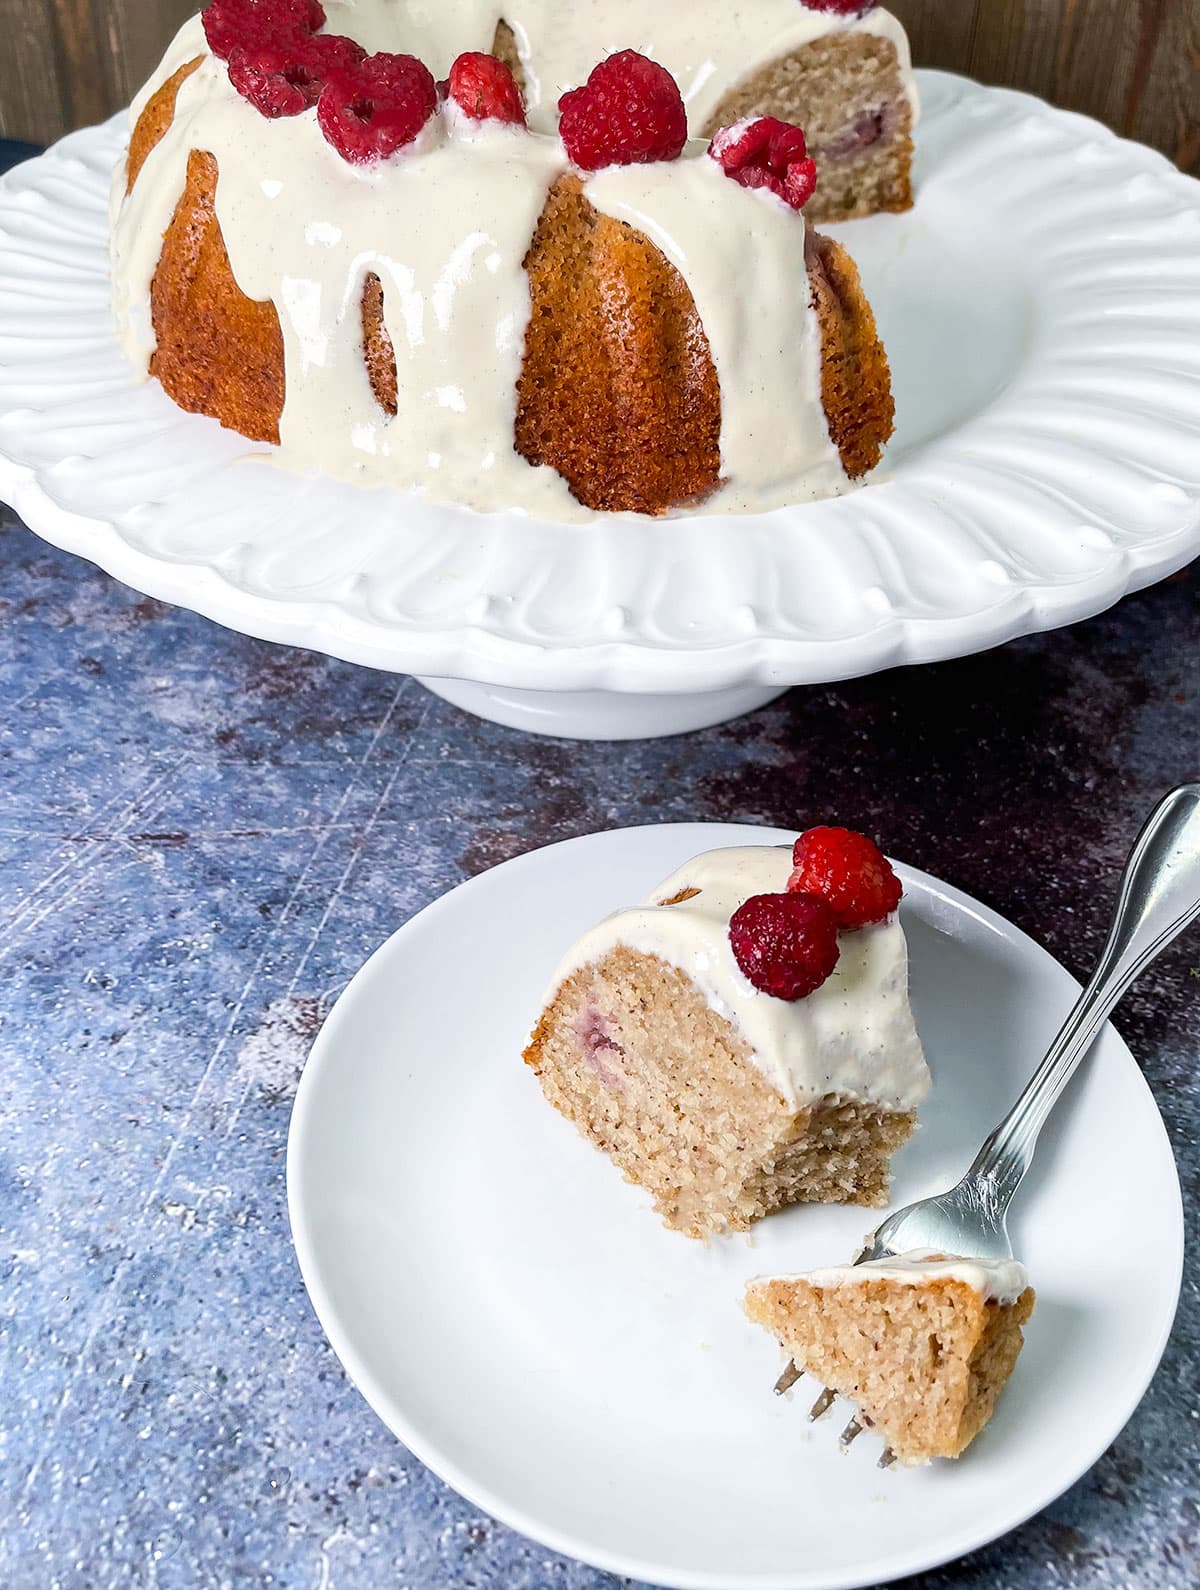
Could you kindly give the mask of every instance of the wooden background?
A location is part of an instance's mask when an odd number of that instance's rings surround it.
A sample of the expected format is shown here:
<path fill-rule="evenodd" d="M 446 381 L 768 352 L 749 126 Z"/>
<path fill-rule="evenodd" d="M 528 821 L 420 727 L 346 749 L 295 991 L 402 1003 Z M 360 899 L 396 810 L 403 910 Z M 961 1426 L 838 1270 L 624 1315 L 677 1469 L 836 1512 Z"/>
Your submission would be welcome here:
<path fill-rule="evenodd" d="M 1026 88 L 1058 104 L 1094 115 L 1122 133 L 1155 145 L 1188 172 L 1200 173 L 1200 0 L 890 0 L 890 6 L 908 26 L 917 63 L 964 72 L 985 82 Z M 0 0 L 0 135 L 46 143 L 66 130 L 102 119 L 128 100 L 151 70 L 178 24 L 196 7 L 197 0 Z"/>

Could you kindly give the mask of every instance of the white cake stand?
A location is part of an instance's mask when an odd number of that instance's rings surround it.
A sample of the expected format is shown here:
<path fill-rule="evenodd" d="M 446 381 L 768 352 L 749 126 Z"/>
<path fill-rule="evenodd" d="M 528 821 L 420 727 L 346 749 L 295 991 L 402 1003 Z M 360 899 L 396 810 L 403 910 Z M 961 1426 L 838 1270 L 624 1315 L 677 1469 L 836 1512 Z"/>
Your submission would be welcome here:
<path fill-rule="evenodd" d="M 1018 635 L 1074 622 L 1180 567 L 1200 550 L 1200 187 L 1154 153 L 1030 97 L 925 71 L 914 211 L 837 228 L 858 261 L 892 362 L 898 427 L 876 483 L 845 498 L 752 517 L 691 516 L 651 522 L 617 514 L 569 527 L 289 473 L 214 422 L 184 414 L 126 364 L 108 313 L 107 190 L 125 119 L 73 135 L 0 181 L 0 495 L 45 539 L 87 557 L 130 585 L 249 634 L 416 676 L 439 695 L 485 718 L 553 735 L 615 739 L 682 732 L 738 716 L 791 687 L 976 652 Z"/>

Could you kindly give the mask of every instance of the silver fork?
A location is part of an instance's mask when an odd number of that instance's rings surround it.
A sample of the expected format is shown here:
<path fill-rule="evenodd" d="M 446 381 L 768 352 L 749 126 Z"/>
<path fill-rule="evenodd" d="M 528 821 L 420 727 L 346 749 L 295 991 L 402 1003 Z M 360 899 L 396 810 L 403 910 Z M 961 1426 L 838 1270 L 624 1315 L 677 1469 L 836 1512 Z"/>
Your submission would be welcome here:
<path fill-rule="evenodd" d="M 964 1177 L 946 1192 L 915 1202 L 888 1216 L 867 1240 L 855 1263 L 884 1259 L 918 1247 L 961 1256 L 1001 1259 L 1014 1257 L 1005 1222 L 1008 1208 L 1032 1161 L 1040 1129 L 1116 1004 L 1137 976 L 1200 912 L 1200 782 L 1175 788 L 1151 813 L 1127 858 L 1106 945 L 1092 976 L 1024 1091 L 999 1125 L 990 1133 Z M 826 1389 L 811 1408 L 809 1419 L 819 1419 L 834 1403 L 837 1394 Z M 867 1421 L 854 1417 L 839 1437 L 844 1450 L 860 1434 Z M 786 1391 L 801 1375 L 792 1362 L 775 1385 L 777 1394 Z M 893 1456 L 886 1447 L 879 1466 L 887 1467 Z"/>

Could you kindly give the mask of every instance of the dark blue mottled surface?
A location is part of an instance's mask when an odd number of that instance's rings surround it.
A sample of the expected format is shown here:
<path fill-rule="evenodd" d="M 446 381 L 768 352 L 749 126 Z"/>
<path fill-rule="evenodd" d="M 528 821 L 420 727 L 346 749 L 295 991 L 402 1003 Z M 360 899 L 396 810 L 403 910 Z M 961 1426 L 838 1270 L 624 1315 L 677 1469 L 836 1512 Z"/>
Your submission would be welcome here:
<path fill-rule="evenodd" d="M 1197 579 L 1183 575 L 1068 633 L 1016 643 L 980 659 L 800 692 L 726 729 L 632 747 L 541 742 L 466 718 L 410 682 L 251 641 L 137 595 L 37 540 L 0 513 L 0 1587 L 275 1586 L 600 1590 L 618 1581 L 544 1553 L 461 1502 L 401 1449 L 347 1383 L 308 1306 L 288 1240 L 283 1169 L 289 1108 L 299 1068 L 322 1013 L 367 955 L 402 919 L 468 875 L 542 842 L 637 821 L 728 818 L 798 825 L 830 816 L 879 832 L 897 854 L 983 897 L 1085 973 L 1102 937 L 1115 871 L 1143 812 L 1168 785 L 1200 774 Z M 1123 1006 L 1117 1023 L 1147 1068 L 1182 1166 L 1191 1247 L 1181 1311 L 1163 1369 L 1125 1434 L 1067 1497 L 1003 1542 L 911 1584 L 976 1590 L 1193 1589 L 1200 1581 L 1200 1298 L 1194 1256 L 1200 1177 L 1200 946 L 1196 934 L 1163 957 Z"/>

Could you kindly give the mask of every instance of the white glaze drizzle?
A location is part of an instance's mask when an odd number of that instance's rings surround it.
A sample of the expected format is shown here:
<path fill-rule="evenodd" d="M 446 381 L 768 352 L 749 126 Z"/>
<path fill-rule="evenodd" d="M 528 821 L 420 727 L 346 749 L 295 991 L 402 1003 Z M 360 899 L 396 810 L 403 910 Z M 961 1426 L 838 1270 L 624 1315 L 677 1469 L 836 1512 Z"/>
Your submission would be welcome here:
<path fill-rule="evenodd" d="M 350 32 L 370 49 L 404 49 L 420 56 L 440 78 L 461 50 L 490 50 L 498 21 L 505 20 L 514 31 L 525 74 L 527 107 L 531 125 L 548 130 L 556 124 L 558 98 L 564 90 L 581 84 L 601 58 L 619 49 L 635 49 L 665 64 L 681 87 L 693 132 L 701 130 L 725 94 L 756 70 L 823 36 L 836 32 L 869 33 L 893 43 L 915 119 L 917 101 L 907 37 L 896 17 L 879 7 L 857 18 L 811 9 L 797 0 L 727 0 L 705 7 L 701 19 L 688 0 L 481 0 L 327 0 L 328 30 Z"/>
<path fill-rule="evenodd" d="M 826 1267 L 795 1275 L 761 1277 L 749 1284 L 750 1290 L 767 1286 L 772 1281 L 801 1281 L 821 1290 L 865 1284 L 873 1280 L 884 1280 L 904 1285 L 922 1286 L 943 1278 L 964 1283 L 986 1300 L 1012 1305 L 1028 1286 L 1027 1273 L 1023 1265 L 1014 1260 L 990 1260 L 940 1254 L 931 1249 L 914 1249 L 885 1260 L 872 1260 L 859 1265 Z"/>
<path fill-rule="evenodd" d="M 819 325 L 811 306 L 811 289 L 802 258 L 795 255 L 797 214 L 771 195 L 732 184 L 700 142 L 689 145 L 690 160 L 605 168 L 586 181 L 585 194 L 596 209 L 643 232 L 677 268 L 688 284 L 705 331 L 721 388 L 720 471 L 728 483 L 720 493 L 723 510 L 754 512 L 779 504 L 837 495 L 849 487 L 840 456 L 830 437 L 821 402 L 821 354 Z M 786 422 L 781 423 L 780 401 L 786 402 Z"/>
<path fill-rule="evenodd" d="M 271 122 L 235 93 L 222 63 L 208 56 L 199 17 L 185 24 L 132 108 L 135 120 L 156 88 L 197 55 L 205 59 L 179 91 L 173 124 L 149 156 L 128 199 L 122 167 L 113 188 L 113 307 L 122 341 L 136 364 L 147 369 L 154 345 L 148 301 L 161 240 L 185 185 L 188 154 L 198 148 L 217 158 L 216 209 L 235 278 L 248 297 L 273 301 L 280 315 L 287 377 L 278 462 L 358 482 L 413 487 L 484 510 L 518 509 L 563 522 L 590 518 L 554 470 L 529 465 L 513 448 L 516 389 L 530 304 L 523 261 L 548 189 L 567 164 L 558 138 L 438 116 L 413 148 L 378 166 L 351 167 L 321 137 L 314 112 Z M 608 169 L 589 178 L 585 193 L 597 209 L 644 231 L 683 274 L 708 337 L 721 392 L 721 484 L 701 512 L 757 512 L 850 489 L 821 407 L 819 334 L 804 263 L 804 220 L 766 192 L 750 192 L 725 178 L 697 143 L 677 162 Z M 557 1 L 329 0 L 327 30 L 348 32 L 369 48 L 411 49 L 442 75 L 461 48 L 488 48 L 503 13 L 547 83 L 561 84 L 589 69 L 636 19 L 630 0 L 593 0 L 578 9 Z M 857 25 L 893 37 L 906 62 L 902 28 L 883 11 L 853 22 L 785 0 L 756 0 L 734 29 L 729 8 L 694 62 L 687 53 L 696 32 L 683 6 L 663 7 L 650 45 L 691 84 L 697 121 L 741 72 L 825 32 Z M 397 353 L 398 414 L 386 416 L 371 391 L 362 354 L 359 304 L 368 270 L 383 282 L 384 321 Z"/>
<path fill-rule="evenodd" d="M 899 1111 L 915 1110 L 929 1090 L 930 1076 L 908 1001 L 906 943 L 898 917 L 839 937 L 840 958 L 832 976 L 808 997 L 790 1003 L 759 991 L 742 975 L 730 947 L 728 929 L 732 913 L 752 894 L 783 892 L 793 866 L 788 848 L 750 846 L 711 851 L 694 859 L 657 887 L 642 906 L 616 911 L 577 941 L 554 975 L 551 994 L 570 973 L 595 962 L 619 945 L 657 956 L 689 975 L 714 1010 L 732 1023 L 752 1049 L 755 1062 L 789 1106 L 800 1107 L 830 1095 Z M 701 892 L 674 905 L 658 904 L 690 888 Z"/>

